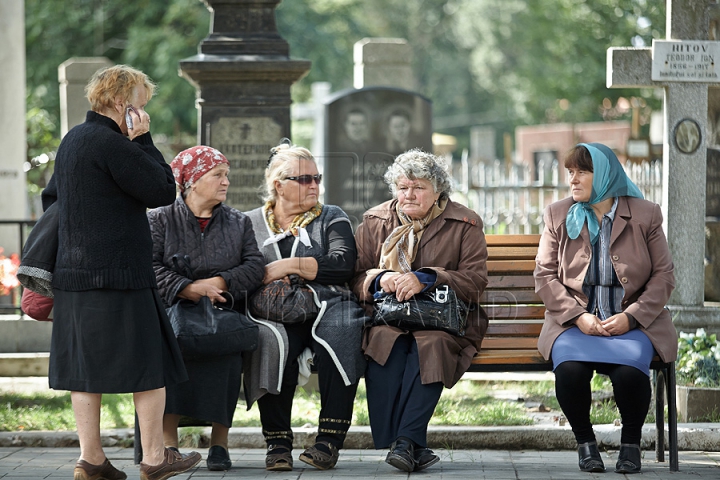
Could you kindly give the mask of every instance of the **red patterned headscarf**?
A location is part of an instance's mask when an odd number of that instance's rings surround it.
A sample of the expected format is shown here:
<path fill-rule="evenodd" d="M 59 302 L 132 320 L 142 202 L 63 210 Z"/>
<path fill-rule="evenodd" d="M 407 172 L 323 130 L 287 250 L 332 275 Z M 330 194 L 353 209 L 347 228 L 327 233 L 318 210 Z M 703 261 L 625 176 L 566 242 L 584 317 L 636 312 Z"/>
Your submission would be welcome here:
<path fill-rule="evenodd" d="M 170 165 L 176 182 L 182 192 L 191 187 L 199 178 L 219 164 L 229 164 L 227 158 L 218 150 L 212 147 L 199 145 L 189 148 L 179 153 L 173 160 Z"/>

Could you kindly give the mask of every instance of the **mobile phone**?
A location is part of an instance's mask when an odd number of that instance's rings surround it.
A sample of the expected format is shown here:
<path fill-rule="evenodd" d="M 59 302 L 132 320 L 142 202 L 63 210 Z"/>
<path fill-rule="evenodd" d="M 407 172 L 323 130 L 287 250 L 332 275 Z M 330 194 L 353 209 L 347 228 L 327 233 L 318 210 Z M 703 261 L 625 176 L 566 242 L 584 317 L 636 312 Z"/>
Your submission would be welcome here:
<path fill-rule="evenodd" d="M 133 121 L 130 112 L 130 111 L 134 112 L 139 118 L 139 114 L 135 108 L 131 105 L 127 107 L 125 115 L 126 124 L 128 129 L 133 129 L 134 127 Z"/>

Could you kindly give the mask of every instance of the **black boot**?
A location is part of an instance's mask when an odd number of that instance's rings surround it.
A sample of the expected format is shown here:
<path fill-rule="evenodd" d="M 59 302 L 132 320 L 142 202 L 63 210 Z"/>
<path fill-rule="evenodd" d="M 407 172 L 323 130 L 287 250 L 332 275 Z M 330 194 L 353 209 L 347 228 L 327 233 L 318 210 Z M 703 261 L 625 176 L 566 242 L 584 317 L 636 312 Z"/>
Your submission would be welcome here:
<path fill-rule="evenodd" d="M 439 461 L 439 457 L 429 448 L 417 448 L 417 446 L 414 450 L 414 454 L 415 466 L 414 471 L 419 471 L 429 467 L 433 465 Z"/>
<path fill-rule="evenodd" d="M 604 472 L 605 468 L 597 446 L 597 442 L 593 441 L 580 444 L 578 446 L 579 467 L 581 471 L 588 472 Z"/>
<path fill-rule="evenodd" d="M 615 473 L 633 474 L 641 472 L 641 450 L 639 444 L 626 444 L 622 443 L 620 447 Z"/>
<path fill-rule="evenodd" d="M 400 436 L 392 446 L 391 449 L 386 458 L 386 462 L 396 468 L 407 472 L 411 472 L 415 469 L 414 450 L 414 445 L 411 439 Z"/>

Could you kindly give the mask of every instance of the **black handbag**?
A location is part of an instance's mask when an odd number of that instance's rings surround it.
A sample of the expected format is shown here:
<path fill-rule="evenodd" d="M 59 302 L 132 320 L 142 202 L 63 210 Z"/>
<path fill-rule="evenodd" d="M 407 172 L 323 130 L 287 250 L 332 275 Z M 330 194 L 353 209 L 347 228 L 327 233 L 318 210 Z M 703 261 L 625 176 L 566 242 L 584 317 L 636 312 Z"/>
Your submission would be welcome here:
<path fill-rule="evenodd" d="M 196 303 L 185 299 L 181 299 L 166 310 L 184 358 L 203 358 L 234 354 L 246 351 L 251 351 L 257 349 L 259 331 L 258 326 L 244 315 L 233 309 L 232 296 L 226 292 L 222 294 L 230 298 L 231 305 L 227 307 L 223 305 L 213 305 L 209 297 L 204 296 Z"/>
<path fill-rule="evenodd" d="M 434 290 L 417 294 L 404 302 L 399 302 L 393 294 L 388 294 L 376 300 L 374 306 L 373 326 L 387 325 L 409 330 L 441 330 L 456 336 L 464 336 L 467 323 L 467 317 L 470 309 L 456 294 L 449 286 L 445 285 Z"/>
<path fill-rule="evenodd" d="M 185 359 L 204 358 L 241 353 L 245 351 L 254 351 L 258 345 L 259 327 L 253 321 L 234 309 L 234 299 L 228 291 L 221 294 L 227 299 L 229 303 L 214 305 L 208 296 L 204 296 L 196 303 L 186 299 L 181 299 L 166 310 L 182 354 Z M 187 278 L 193 278 L 190 266 L 190 258 L 186 255 L 175 254 L 172 258 L 175 271 L 179 273 L 184 271 Z"/>
<path fill-rule="evenodd" d="M 303 278 L 294 274 L 289 276 L 289 282 L 284 280 L 277 280 L 263 286 L 251 296 L 248 302 L 248 310 L 253 317 L 274 321 L 286 324 L 294 324 L 315 320 L 319 313 L 319 306 L 316 304 L 312 288 L 308 286 Z"/>

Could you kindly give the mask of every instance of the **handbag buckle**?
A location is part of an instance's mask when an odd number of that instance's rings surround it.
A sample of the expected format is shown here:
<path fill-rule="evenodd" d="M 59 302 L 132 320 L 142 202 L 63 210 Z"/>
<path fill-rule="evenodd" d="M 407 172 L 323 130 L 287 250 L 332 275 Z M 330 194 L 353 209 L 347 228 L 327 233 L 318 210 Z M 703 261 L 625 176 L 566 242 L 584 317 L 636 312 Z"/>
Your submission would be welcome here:
<path fill-rule="evenodd" d="M 447 302 L 449 298 L 449 286 L 445 284 L 444 289 L 437 288 L 436 290 L 435 297 L 435 301 L 438 303 L 447 303 Z"/>

